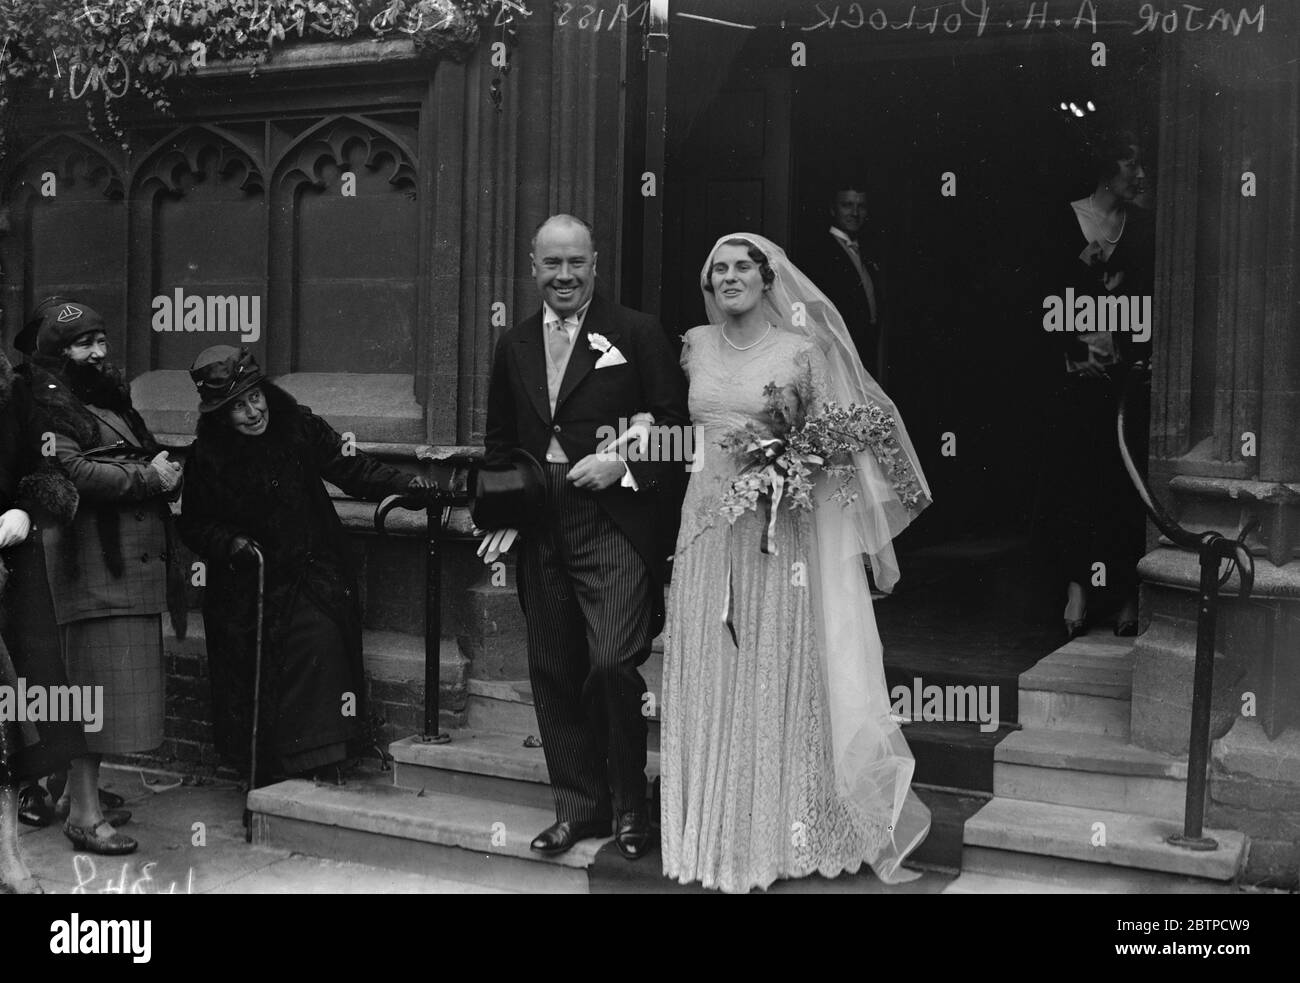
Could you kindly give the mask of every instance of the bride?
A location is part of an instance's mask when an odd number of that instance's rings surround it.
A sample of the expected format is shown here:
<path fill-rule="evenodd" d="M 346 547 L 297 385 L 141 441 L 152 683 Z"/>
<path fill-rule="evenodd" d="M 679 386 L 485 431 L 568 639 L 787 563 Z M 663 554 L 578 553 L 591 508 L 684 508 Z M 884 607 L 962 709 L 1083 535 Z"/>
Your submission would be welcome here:
<path fill-rule="evenodd" d="M 898 579 L 891 541 L 929 501 L 929 491 L 895 407 L 863 368 L 837 310 L 775 244 L 755 234 L 724 236 L 711 251 L 700 278 L 710 323 L 688 331 L 682 355 L 693 423 L 703 431 L 685 499 L 667 611 L 661 764 L 664 875 L 734 893 L 817 872 L 830 878 L 868 863 L 883 882 L 915 879 L 900 863 L 928 834 L 930 813 L 910 789 L 914 761 L 898 726 L 892 722 L 878 636 L 862 556 L 870 556 L 876 583 L 887 591 Z M 812 513 L 778 506 L 768 552 L 760 548 L 767 521 L 758 512 L 743 512 L 732 525 L 720 510 L 720 497 L 740 466 L 718 443 L 726 433 L 752 422 L 765 425 L 765 385 L 774 383 L 813 414 L 827 401 L 880 406 L 893 417 L 898 450 L 886 471 L 870 452 L 854 455 L 856 498 L 848 507 L 833 499 L 825 475 L 815 482 Z"/>

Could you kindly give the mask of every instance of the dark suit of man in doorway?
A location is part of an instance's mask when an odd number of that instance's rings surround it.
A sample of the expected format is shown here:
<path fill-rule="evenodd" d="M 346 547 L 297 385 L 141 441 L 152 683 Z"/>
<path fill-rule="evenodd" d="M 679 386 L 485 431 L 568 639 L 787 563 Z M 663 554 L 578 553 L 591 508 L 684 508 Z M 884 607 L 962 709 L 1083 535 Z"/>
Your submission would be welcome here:
<path fill-rule="evenodd" d="M 603 434 L 623 431 L 636 412 L 651 412 L 658 426 L 687 426 L 686 380 L 656 319 L 620 306 L 594 294 L 597 255 L 589 225 L 570 215 L 556 215 L 540 225 L 532 242 L 532 271 L 540 291 L 538 310 L 500 338 L 496 348 L 489 391 L 485 440 L 488 463 L 519 447 L 544 464 L 548 520 L 520 534 L 519 593 L 525 616 L 532 691 L 558 819 L 532 841 L 532 849 L 549 854 L 564 852 L 581 839 L 610 836 L 612 823 L 617 846 L 629 860 L 643 856 L 650 844 L 645 775 L 647 722 L 643 713 L 645 685 L 639 672 L 663 623 L 663 550 L 657 527 L 657 494 L 668 472 L 683 462 L 625 459 L 600 450 Z M 487 537 L 480 552 L 489 562 L 514 537 L 497 534 Z"/>
<path fill-rule="evenodd" d="M 840 183 L 829 200 L 830 227 L 814 239 L 806 254 L 800 257 L 800 266 L 829 298 L 843 317 L 864 366 L 881 384 L 885 385 L 885 339 L 881 314 L 881 269 L 862 233 L 867 219 L 867 197 L 863 183 Z"/>

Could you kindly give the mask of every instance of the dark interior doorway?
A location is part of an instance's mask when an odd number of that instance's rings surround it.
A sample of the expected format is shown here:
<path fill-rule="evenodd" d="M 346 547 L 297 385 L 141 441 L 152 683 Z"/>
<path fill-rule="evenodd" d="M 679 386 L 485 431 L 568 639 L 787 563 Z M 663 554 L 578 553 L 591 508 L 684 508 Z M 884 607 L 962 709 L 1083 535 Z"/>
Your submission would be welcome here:
<path fill-rule="evenodd" d="M 741 31 L 707 23 L 673 20 L 670 50 L 662 318 L 670 333 L 680 334 L 705 319 L 697 278 L 709 246 L 725 233 L 754 229 L 784 245 L 796 264 L 814 237 L 828 234 L 830 187 L 846 172 L 867 183 L 870 238 L 887 280 L 886 387 L 902 412 L 931 484 L 935 503 L 898 543 L 904 566 L 898 593 L 877 608 L 895 674 L 900 651 L 910 663 L 940 650 L 978 676 L 997 677 L 1014 691 L 1016 675 L 1065 640 L 1060 632 L 1064 585 L 1054 583 L 1031 548 L 1045 415 L 1040 292 L 1034 273 L 1046 216 L 1090 191 L 1082 128 L 1121 127 L 1137 133 L 1154 183 L 1159 73 L 1153 46 L 1120 32 L 1106 36 L 1108 69 L 1090 65 L 1090 44 L 1076 35 L 1003 36 L 956 42 L 899 36 L 819 35 L 805 68 L 791 66 L 791 33 L 776 29 Z M 956 197 L 940 194 L 945 171 L 956 176 Z M 955 438 L 956 455 L 941 453 L 948 434 Z"/>
<path fill-rule="evenodd" d="M 1041 348 L 1041 300 L 1033 274 L 1045 213 L 1089 192 L 1080 128 L 1107 123 L 1135 131 L 1153 156 L 1158 76 L 1151 50 L 1113 39 L 1106 71 L 1090 67 L 1087 45 L 1072 36 L 985 38 L 963 44 L 891 39 L 867 46 L 858 35 L 820 36 L 806 67 L 791 67 L 789 32 L 740 32 L 709 24 L 675 21 L 669 72 L 669 137 L 666 173 L 663 320 L 671 332 L 681 333 L 705 319 L 697 280 L 707 249 L 719 235 L 752 228 L 783 244 L 796 263 L 814 237 L 828 234 L 828 198 L 840 176 L 853 173 L 867 184 L 870 243 L 887 281 L 885 386 L 901 410 L 925 466 L 936 503 L 907 536 L 916 545 L 978 535 L 1024 535 L 1033 512 L 1036 428 L 1041 419 L 1034 353 Z M 1095 106 L 1096 118 L 1080 121 L 1060 103 Z M 940 194 L 944 173 L 955 175 L 956 197 Z M 955 456 L 941 454 L 946 433 L 955 437 Z"/>

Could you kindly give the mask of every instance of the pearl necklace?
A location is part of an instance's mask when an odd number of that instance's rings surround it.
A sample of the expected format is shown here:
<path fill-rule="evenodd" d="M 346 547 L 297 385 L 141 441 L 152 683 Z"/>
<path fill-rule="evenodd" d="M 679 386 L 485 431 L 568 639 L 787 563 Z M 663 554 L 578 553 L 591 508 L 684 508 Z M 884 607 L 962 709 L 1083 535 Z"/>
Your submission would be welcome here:
<path fill-rule="evenodd" d="M 725 325 L 721 330 L 722 337 L 734 350 L 744 352 L 752 349 L 765 340 L 772 330 L 774 326 L 768 321 L 767 329 L 759 339 L 747 346 L 739 346 L 730 340 L 727 334 Z"/>
<path fill-rule="evenodd" d="M 1122 237 L 1126 225 L 1127 215 L 1127 209 L 1123 210 L 1120 228 L 1116 238 L 1112 239 L 1105 235 L 1104 228 L 1101 223 L 1102 216 L 1097 212 L 1094 202 L 1095 192 L 1089 196 L 1089 204 L 1090 210 L 1097 221 L 1099 230 L 1103 232 L 1103 238 L 1109 243 L 1113 245 L 1118 243 Z"/>

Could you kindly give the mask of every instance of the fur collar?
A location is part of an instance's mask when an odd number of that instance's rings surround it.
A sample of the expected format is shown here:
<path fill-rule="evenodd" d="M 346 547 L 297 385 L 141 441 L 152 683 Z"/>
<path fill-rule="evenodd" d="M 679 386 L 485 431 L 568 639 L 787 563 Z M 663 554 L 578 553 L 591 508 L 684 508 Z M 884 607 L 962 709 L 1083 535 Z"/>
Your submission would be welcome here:
<path fill-rule="evenodd" d="M 26 364 L 33 399 L 47 415 L 52 429 L 73 439 L 84 450 L 99 446 L 102 442 L 98 418 L 75 393 L 62 369 L 62 360 L 39 356 Z M 116 385 L 111 387 L 114 396 L 109 407 L 121 415 L 145 450 L 157 451 L 156 443 L 132 403 L 128 387 L 115 375 Z"/>

